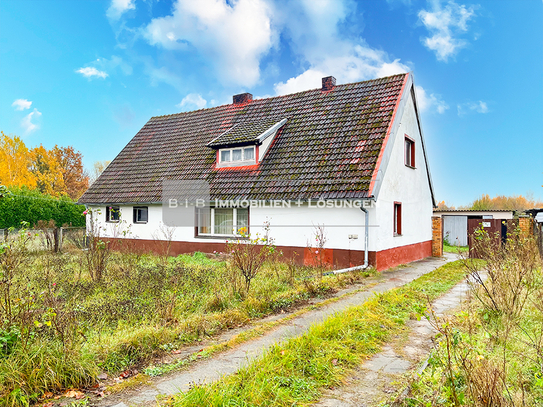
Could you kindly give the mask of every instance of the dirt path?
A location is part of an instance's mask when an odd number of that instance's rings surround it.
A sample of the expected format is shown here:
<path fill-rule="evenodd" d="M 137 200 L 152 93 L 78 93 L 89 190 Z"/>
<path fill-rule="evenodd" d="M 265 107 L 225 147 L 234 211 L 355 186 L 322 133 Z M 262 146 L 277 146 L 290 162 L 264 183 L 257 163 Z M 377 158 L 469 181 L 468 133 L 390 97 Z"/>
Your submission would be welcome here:
<path fill-rule="evenodd" d="M 302 334 L 312 325 L 321 322 L 332 314 L 342 311 L 351 306 L 360 304 L 375 293 L 387 291 L 393 288 L 401 286 L 441 266 L 446 263 L 458 259 L 456 254 L 445 254 L 444 258 L 429 258 L 412 263 L 400 269 L 381 273 L 378 278 L 378 282 L 366 291 L 356 292 L 357 286 L 343 291 L 343 294 L 350 291 L 354 293 L 333 303 L 311 310 L 276 327 L 262 336 L 243 343 L 233 349 L 228 350 L 209 359 L 196 362 L 190 365 L 185 369 L 160 378 L 154 379 L 152 383 L 129 389 L 117 394 L 108 396 L 101 400 L 93 400 L 91 405 L 120 407 L 129 406 L 141 406 L 154 405 L 157 397 L 170 395 L 189 389 L 191 385 L 213 382 L 222 376 L 231 374 L 261 355 L 267 349 L 274 344 Z M 272 318 L 277 319 L 286 317 L 290 314 L 284 314 Z"/>
<path fill-rule="evenodd" d="M 377 407 L 391 401 L 391 395 L 397 392 L 401 385 L 397 383 L 405 373 L 414 369 L 426 360 L 433 346 L 433 338 L 436 332 L 427 319 L 423 317 L 420 321 L 409 320 L 404 335 L 400 335 L 383 347 L 382 351 L 374 356 L 358 368 L 352 376 L 347 379 L 345 385 L 325 393 L 318 403 L 314 404 L 315 407 Z M 465 297 L 469 288 L 467 282 L 462 282 L 433 303 L 432 309 L 439 316 L 458 308 Z"/>

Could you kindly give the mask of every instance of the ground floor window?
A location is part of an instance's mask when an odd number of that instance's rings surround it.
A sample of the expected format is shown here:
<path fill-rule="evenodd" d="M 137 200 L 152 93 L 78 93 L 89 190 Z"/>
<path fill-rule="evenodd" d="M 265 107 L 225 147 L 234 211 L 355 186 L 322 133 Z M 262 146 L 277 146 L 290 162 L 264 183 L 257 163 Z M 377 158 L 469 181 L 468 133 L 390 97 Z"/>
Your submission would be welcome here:
<path fill-rule="evenodd" d="M 136 223 L 147 223 L 148 221 L 148 207 L 134 207 L 133 210 L 133 222 Z"/>
<path fill-rule="evenodd" d="M 118 206 L 107 206 L 106 209 L 106 222 L 119 222 L 120 220 L 120 207 Z"/>
<path fill-rule="evenodd" d="M 248 208 L 197 208 L 197 236 L 233 236 L 242 234 L 242 232 L 248 233 L 249 219 L 249 213 Z"/>

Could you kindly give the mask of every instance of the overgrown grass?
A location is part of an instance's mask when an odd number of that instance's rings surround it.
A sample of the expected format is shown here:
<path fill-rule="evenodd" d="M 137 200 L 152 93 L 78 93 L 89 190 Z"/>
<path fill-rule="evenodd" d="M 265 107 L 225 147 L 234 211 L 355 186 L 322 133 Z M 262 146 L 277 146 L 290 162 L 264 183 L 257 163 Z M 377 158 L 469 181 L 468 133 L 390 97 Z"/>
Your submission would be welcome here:
<path fill-rule="evenodd" d="M 467 246 L 457 246 L 448 244 L 446 241 L 443 244 L 443 250 L 444 252 L 453 253 L 465 253 L 469 251 L 469 247 Z"/>
<path fill-rule="evenodd" d="M 253 281 L 248 295 L 236 289 L 237 277 L 225 262 L 212 259 L 201 253 L 168 258 L 132 253 L 113 253 L 101 281 L 92 281 L 84 267 L 84 255 L 78 250 L 61 254 L 42 253 L 32 254 L 14 244 L 11 248 L 0 248 L 1 262 L 0 278 L 10 282 L 1 286 L 0 305 L 0 406 L 24 406 L 37 401 L 45 392 L 90 385 L 101 370 L 113 375 L 133 367 L 143 367 L 154 358 L 232 327 L 239 327 L 255 319 L 301 304 L 313 297 L 326 297 L 339 288 L 363 279 L 367 272 L 357 272 L 320 278 L 317 270 L 274 262 L 266 264 Z"/>
<path fill-rule="evenodd" d="M 488 406 L 543 406 L 543 278 L 541 257 L 532 237 L 524 235 L 519 230 L 508 234 L 507 244 L 502 246 L 492 237 L 479 230 L 475 240 L 476 250 L 486 262 L 482 273 L 474 269 L 470 270 L 476 281 L 462 311 L 451 317 L 439 318 L 433 322 L 439 333 L 439 342 L 429 361 L 429 366 L 421 377 L 414 380 L 409 396 L 402 402 L 401 406 L 454 406 L 467 405 L 479 407 Z"/>
<path fill-rule="evenodd" d="M 275 346 L 247 367 L 210 385 L 197 386 L 187 392 L 176 396 L 171 401 L 174 406 L 223 406 L 227 405 L 248 406 L 289 406 L 303 404 L 317 399 L 323 388 L 338 385 L 348 372 L 365 358 L 379 350 L 382 344 L 394 333 L 398 333 L 409 318 L 416 317 L 424 313 L 427 303 L 448 290 L 465 277 L 465 270 L 461 261 L 447 264 L 403 287 L 376 295 L 360 306 L 352 307 L 318 325 L 312 327 L 306 334 Z"/>

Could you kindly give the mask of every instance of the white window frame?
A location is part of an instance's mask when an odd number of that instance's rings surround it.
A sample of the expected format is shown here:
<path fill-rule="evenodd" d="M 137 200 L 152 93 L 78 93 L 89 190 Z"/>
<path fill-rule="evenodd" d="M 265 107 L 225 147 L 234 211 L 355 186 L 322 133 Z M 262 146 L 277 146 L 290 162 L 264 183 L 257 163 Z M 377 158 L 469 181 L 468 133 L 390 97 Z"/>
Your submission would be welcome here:
<path fill-rule="evenodd" d="M 219 164 L 226 165 L 230 165 L 235 166 L 241 164 L 256 163 L 256 146 L 252 145 L 245 146 L 235 147 L 229 148 L 219 149 Z M 242 160 L 232 161 L 233 154 L 233 150 L 241 150 L 242 154 Z M 246 160 L 245 157 L 245 149 L 249 149 L 250 147 L 253 151 L 253 158 Z M 222 161 L 222 154 L 225 150 L 230 152 L 230 161 Z"/>
<path fill-rule="evenodd" d="M 240 235 L 236 233 L 237 223 L 237 210 L 240 209 L 247 210 L 248 218 L 248 223 L 249 225 L 249 208 L 217 208 L 220 209 L 230 209 L 233 211 L 232 228 L 232 234 L 215 234 L 215 207 L 210 207 L 210 227 L 211 233 L 201 233 L 199 221 L 200 221 L 200 217 L 198 211 L 196 218 L 198 222 L 196 229 L 196 237 L 226 237 L 230 238 L 235 237 L 239 237 Z M 250 229 L 248 224 L 246 229 Z"/>

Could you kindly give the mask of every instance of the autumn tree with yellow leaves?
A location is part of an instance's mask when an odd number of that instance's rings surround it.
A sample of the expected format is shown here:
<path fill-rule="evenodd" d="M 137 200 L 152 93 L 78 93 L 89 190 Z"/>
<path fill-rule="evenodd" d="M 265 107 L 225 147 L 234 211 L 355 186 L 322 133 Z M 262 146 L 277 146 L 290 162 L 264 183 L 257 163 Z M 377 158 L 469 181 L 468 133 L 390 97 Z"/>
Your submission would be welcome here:
<path fill-rule="evenodd" d="M 31 189 L 36 189 L 43 193 L 53 196 L 67 196 L 76 201 L 88 187 L 89 178 L 84 170 L 82 162 L 82 155 L 71 147 L 60 147 L 56 145 L 49 150 L 42 145 L 29 149 L 18 135 L 11 137 L 0 131 L 0 184 L 9 187 L 27 187 Z"/>

